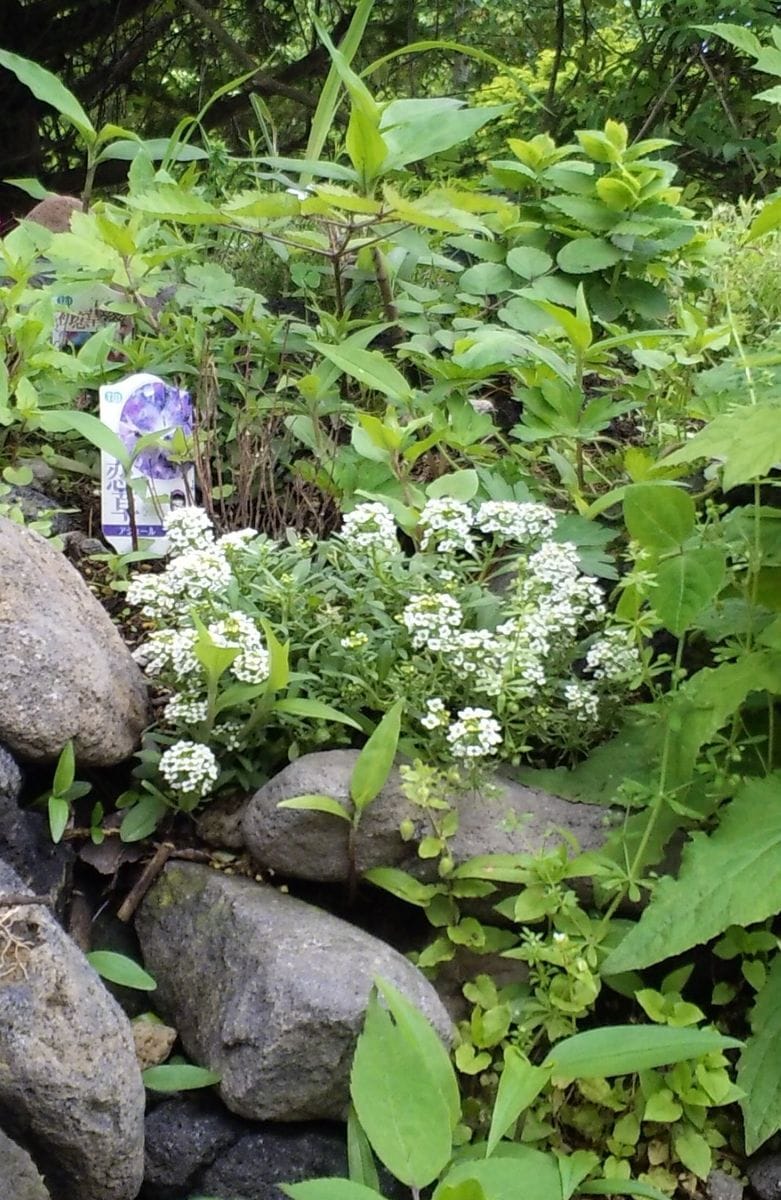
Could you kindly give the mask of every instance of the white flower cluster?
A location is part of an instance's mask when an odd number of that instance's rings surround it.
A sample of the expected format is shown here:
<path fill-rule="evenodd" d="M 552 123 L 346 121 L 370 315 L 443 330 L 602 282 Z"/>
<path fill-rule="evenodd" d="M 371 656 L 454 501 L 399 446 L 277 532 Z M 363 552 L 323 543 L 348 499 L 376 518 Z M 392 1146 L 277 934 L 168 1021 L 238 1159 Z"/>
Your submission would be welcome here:
<path fill-rule="evenodd" d="M 368 644 L 369 640 L 368 634 L 363 631 L 357 630 L 353 630 L 340 639 L 340 644 L 342 648 L 349 649 L 359 649 Z"/>
<path fill-rule="evenodd" d="M 202 798 L 208 794 L 219 777 L 219 768 L 215 756 L 206 745 L 180 739 L 162 754 L 159 765 L 160 772 L 172 790 L 187 796 L 195 796 Z"/>
<path fill-rule="evenodd" d="M 475 521 L 476 527 L 485 533 L 492 533 L 501 541 L 513 541 L 521 545 L 525 545 L 533 541 L 550 537 L 556 524 L 556 513 L 546 505 L 532 502 L 500 501 L 488 501 L 480 504 Z"/>
<path fill-rule="evenodd" d="M 577 547 L 570 543 L 558 543 L 547 541 L 528 558 L 525 572 L 520 576 L 516 594 L 521 603 L 528 602 L 535 606 L 543 619 L 548 633 L 575 635 L 579 625 L 584 619 L 592 620 L 603 619 L 605 612 L 604 599 L 595 577 L 581 574 Z"/>
<path fill-rule="evenodd" d="M 429 499 L 422 510 L 419 522 L 422 535 L 421 540 L 421 549 L 426 550 L 434 549 L 443 553 L 462 551 L 473 553 L 475 545 L 471 530 L 475 515 L 469 504 L 450 498 Z"/>
<path fill-rule="evenodd" d="M 599 697 L 593 686 L 587 682 L 580 680 L 575 680 L 566 684 L 564 688 L 564 697 L 568 708 L 575 716 L 576 720 L 583 722 L 592 722 L 597 720 L 599 716 Z"/>
<path fill-rule="evenodd" d="M 195 630 L 189 629 L 164 629 L 152 633 L 147 641 L 133 652 L 133 656 L 149 676 L 158 676 L 170 672 L 178 681 L 192 686 L 202 674 L 203 670 L 195 652 L 197 637 Z"/>
<path fill-rule="evenodd" d="M 417 649 L 428 649 L 434 651 L 444 650 L 452 646 L 453 632 L 458 629 L 463 620 L 463 611 L 457 600 L 446 592 L 440 595 L 424 594 L 413 598 L 404 609 L 399 619 L 411 635 L 413 646 Z"/>
<path fill-rule="evenodd" d="M 198 693 L 181 692 L 173 696 L 166 704 L 163 715 L 166 723 L 173 725 L 179 724 L 190 725 L 195 725 L 207 719 L 208 711 L 207 701 Z"/>
<path fill-rule="evenodd" d="M 213 543 L 213 529 L 211 520 L 203 508 L 189 506 L 171 509 L 165 516 L 163 523 L 169 539 L 169 551 L 171 555 L 178 555 L 191 550 L 207 549 Z"/>
<path fill-rule="evenodd" d="M 419 720 L 422 727 L 428 730 L 433 730 L 446 727 L 450 721 L 450 714 L 441 698 L 433 698 L 426 701 L 426 714 Z"/>
<path fill-rule="evenodd" d="M 140 607 L 143 615 L 162 622 L 175 620 L 184 609 L 211 596 L 218 596 L 228 588 L 233 579 L 231 566 L 223 551 L 213 543 L 204 547 L 185 550 L 170 561 L 164 572 L 157 574 L 139 574 L 130 582 L 126 595 L 128 603 Z"/>
<path fill-rule="evenodd" d="M 238 649 L 240 652 L 231 665 L 231 672 L 238 681 L 251 684 L 261 683 L 268 678 L 270 667 L 270 659 L 260 633 L 251 618 L 241 611 L 234 611 L 219 620 L 209 624 L 208 631 L 214 642 L 219 646 Z"/>
<path fill-rule="evenodd" d="M 628 630 L 618 627 L 606 631 L 602 636 L 591 645 L 586 656 L 586 669 L 595 679 L 616 682 L 626 682 L 635 677 L 640 666 L 640 657 Z"/>
<path fill-rule="evenodd" d="M 486 757 L 495 754 L 502 741 L 502 733 L 500 725 L 488 708 L 468 707 L 458 712 L 456 720 L 448 726 L 446 737 L 453 755 L 458 758 L 471 759 Z"/>
<path fill-rule="evenodd" d="M 359 505 L 344 516 L 339 535 L 345 543 L 355 548 L 371 550 L 383 554 L 393 554 L 399 551 L 399 546 L 395 519 L 387 506 L 379 502 L 368 502 Z"/>
<path fill-rule="evenodd" d="M 448 657 L 448 664 L 463 676 L 468 677 L 470 682 L 476 689 L 489 695 L 498 695 L 502 687 L 502 678 L 511 655 L 511 647 L 506 638 L 499 636 L 486 630 L 467 630 L 456 633 L 451 642 L 445 647 Z"/>

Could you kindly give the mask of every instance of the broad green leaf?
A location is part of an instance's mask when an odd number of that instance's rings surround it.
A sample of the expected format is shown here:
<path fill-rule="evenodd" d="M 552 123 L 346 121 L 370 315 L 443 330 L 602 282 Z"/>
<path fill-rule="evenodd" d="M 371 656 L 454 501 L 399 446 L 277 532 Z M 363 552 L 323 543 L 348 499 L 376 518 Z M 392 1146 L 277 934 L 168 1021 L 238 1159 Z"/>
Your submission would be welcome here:
<path fill-rule="evenodd" d="M 73 783 L 75 776 L 75 754 L 72 740 L 69 740 L 63 748 L 59 756 L 51 790 L 58 796 L 62 796 Z"/>
<path fill-rule="evenodd" d="M 409 903 L 425 908 L 429 905 L 434 896 L 440 893 L 440 888 L 435 884 L 425 884 L 411 875 L 397 868 L 389 868 L 378 867 L 367 870 L 362 876 L 365 880 L 402 899 Z"/>
<path fill-rule="evenodd" d="M 557 323 L 565 332 L 577 351 L 582 354 L 586 352 L 592 343 L 592 330 L 590 322 L 582 319 L 563 307 L 554 304 L 546 300 L 537 300 L 537 305 Z"/>
<path fill-rule="evenodd" d="M 533 1102 L 550 1079 L 551 1071 L 533 1065 L 515 1046 L 505 1046 L 503 1068 L 494 1105 L 487 1145 L 487 1155 L 491 1154 L 501 1139 L 527 1107 Z"/>
<path fill-rule="evenodd" d="M 459 1183 L 444 1185 L 437 1189 L 437 1200 L 489 1200 L 481 1184 L 476 1179 L 468 1179 Z"/>
<path fill-rule="evenodd" d="M 290 677 L 289 658 L 289 643 L 283 643 L 279 641 L 270 623 L 264 618 L 260 618 L 259 622 L 263 630 L 266 643 L 270 658 L 270 668 L 268 684 L 270 692 L 274 693 L 284 690 L 288 685 Z"/>
<path fill-rule="evenodd" d="M 522 1145 L 508 1146 L 502 1145 L 497 1153 L 490 1158 L 468 1159 L 452 1166 L 434 1194 L 433 1200 L 444 1200 L 448 1189 L 472 1179 L 480 1184 L 489 1200 L 562 1200 L 561 1181 L 556 1157 Z"/>
<path fill-rule="evenodd" d="M 754 33 L 748 27 L 724 22 L 720 22 L 713 24 L 699 24 L 691 27 L 702 32 L 715 34 L 736 48 L 756 57 L 762 51 L 762 44 Z"/>
<path fill-rule="evenodd" d="M 97 136 L 97 132 L 79 101 L 53 74 L 34 62 L 5 50 L 0 50 L 0 65 L 10 71 L 40 100 L 52 107 L 73 124 L 88 144 L 92 144 Z"/>
<path fill-rule="evenodd" d="M 656 584 L 651 597 L 652 606 L 663 626 L 677 637 L 681 637 L 707 605 L 717 596 L 724 582 L 726 563 L 724 552 L 719 546 L 701 546 L 690 549 L 660 563 L 656 570 Z"/>
<path fill-rule="evenodd" d="M 659 461 L 662 466 L 675 465 L 705 458 L 711 458 L 724 462 L 723 486 L 726 491 L 739 484 L 758 479 L 768 474 L 771 468 L 781 464 L 781 422 L 778 418 L 778 407 L 758 404 L 750 407 L 743 406 L 719 416 L 687 442 L 685 446 Z"/>
<path fill-rule="evenodd" d="M 688 493 L 679 488 L 660 483 L 638 483 L 625 488 L 623 505 L 625 523 L 632 538 L 645 548 L 660 551 L 674 550 L 690 537 L 694 531 L 696 518 L 694 502 Z"/>
<path fill-rule="evenodd" d="M 781 953 L 776 952 L 765 983 L 757 996 L 750 1016 L 751 1032 L 738 1063 L 736 1082 L 745 1094 L 740 1102 L 744 1120 L 746 1154 L 752 1154 L 781 1128 L 781 1073 L 778 1068 L 781 1057 Z"/>
<path fill-rule="evenodd" d="M 314 699 L 304 698 L 285 698 L 276 701 L 274 705 L 274 712 L 339 723 L 361 730 L 361 726 L 351 717 L 327 704 Z"/>
<path fill-rule="evenodd" d="M 470 138 L 489 121 L 507 111 L 507 106 L 482 106 L 473 108 L 461 107 L 459 101 L 451 101 L 445 109 L 441 97 L 414 100 L 414 109 L 409 107 L 410 102 L 400 101 L 391 102 L 384 110 L 380 127 L 389 151 L 389 165 L 397 168 L 446 151 Z"/>
<path fill-rule="evenodd" d="M 245 191 L 234 196 L 221 206 L 221 212 L 227 217 L 245 219 L 265 219 L 269 220 L 297 215 L 300 209 L 300 202 L 297 197 L 287 192 L 271 192 Z"/>
<path fill-rule="evenodd" d="M 622 254 L 617 248 L 602 238 L 586 237 L 573 240 L 562 247 L 557 256 L 557 262 L 560 269 L 570 274 L 586 274 L 602 270 L 620 261 Z"/>
<path fill-rule="evenodd" d="M 341 1178 L 324 1178 L 295 1184 L 279 1184 L 280 1190 L 292 1200 L 377 1200 L 382 1197 L 382 1193 L 360 1183 Z"/>
<path fill-rule="evenodd" d="M 122 841 L 129 843 L 142 840 L 153 833 L 164 815 L 168 810 L 167 806 L 163 799 L 151 794 L 147 794 L 140 797 L 125 813 L 120 828 L 120 837 Z"/>
<path fill-rule="evenodd" d="M 377 1157 L 405 1185 L 419 1189 L 428 1185 L 439 1175 L 449 1160 L 452 1152 L 451 1117 L 445 1098 L 421 1059 L 419 1046 L 380 1004 L 376 994 L 372 992 L 367 1009 L 364 1029 L 357 1042 L 351 1073 L 351 1094 L 358 1118 Z"/>
<path fill-rule="evenodd" d="M 121 986 L 144 991 L 152 991 L 156 989 L 157 985 L 153 977 L 137 963 L 125 955 L 109 951 L 96 951 L 86 954 L 86 959 L 102 978 Z"/>
<path fill-rule="evenodd" d="M 495 295 L 509 290 L 518 284 L 512 272 L 507 266 L 500 263 L 482 262 L 468 268 L 461 275 L 459 279 L 459 286 L 462 292 L 468 293 L 476 296 L 489 295 Z"/>
<path fill-rule="evenodd" d="M 690 1126 L 684 1126 L 673 1129 L 673 1145 L 676 1155 L 686 1168 L 703 1181 L 709 1176 L 712 1164 L 712 1154 L 710 1146 L 703 1136 Z"/>
<path fill-rule="evenodd" d="M 40 413 L 38 420 L 41 427 L 48 432 L 57 433 L 75 432 L 96 447 L 118 461 L 128 473 L 131 468 L 131 459 L 121 439 L 98 418 L 87 412 L 59 410 L 46 410 Z"/>
<path fill-rule="evenodd" d="M 672 1064 L 718 1050 L 739 1047 L 741 1042 L 706 1029 L 675 1028 L 655 1025 L 630 1025 L 596 1028 L 574 1035 L 559 1042 L 551 1049 L 542 1065 L 549 1068 L 555 1079 L 569 1081 L 581 1078 L 606 1078 L 633 1073 Z"/>
<path fill-rule="evenodd" d="M 556 1152 L 561 1181 L 562 1193 L 562 1200 L 570 1200 L 570 1197 L 580 1190 L 580 1184 L 598 1165 L 600 1161 L 599 1155 L 591 1151 L 577 1150 L 566 1154 Z"/>
<path fill-rule="evenodd" d="M 350 823 L 351 819 L 343 804 L 334 798 L 326 795 L 305 794 L 278 802 L 277 807 L 298 810 L 323 812 L 338 817 Z"/>
<path fill-rule="evenodd" d="M 752 779 L 743 784 L 721 812 L 720 825 L 711 836 L 695 832 L 684 849 L 678 878 L 662 877 L 642 917 L 602 965 L 604 974 L 617 974 L 630 969 L 640 969 L 669 958 L 710 940 L 731 925 L 750 925 L 768 918 L 781 910 L 781 873 L 778 868 L 781 851 L 781 806 L 778 802 L 781 771 L 762 779 Z"/>
<path fill-rule="evenodd" d="M 380 352 L 362 349 L 346 344 L 336 346 L 314 341 L 310 345 L 345 373 L 370 389 L 380 392 L 396 401 L 410 399 L 411 389 L 402 375 Z"/>
<path fill-rule="evenodd" d="M 401 718 L 405 702 L 401 699 L 396 701 L 384 716 L 363 747 L 353 768 L 350 781 L 350 795 L 357 811 L 361 812 L 381 791 L 387 780 L 393 765 L 399 738 Z"/>
<path fill-rule="evenodd" d="M 748 239 L 752 240 L 776 229 L 781 225 L 781 198 L 765 202 L 757 217 L 752 221 L 748 231 Z"/>
<path fill-rule="evenodd" d="M 341 91 L 341 74 L 336 64 L 333 60 L 322 89 L 311 124 L 302 168 L 307 174 L 301 176 L 302 185 L 308 182 L 308 174 L 311 170 L 311 160 L 319 160 L 323 147 L 332 128 L 335 114 Z M 349 65 L 358 49 L 374 6 L 374 0 L 359 0 L 355 8 L 347 31 L 339 47 L 344 62 Z"/>
<path fill-rule="evenodd" d="M 62 796 L 50 795 L 47 803 L 49 827 L 52 840 L 55 844 L 59 843 L 67 826 L 70 815 L 70 805 Z"/>
<path fill-rule="evenodd" d="M 142 1072 L 142 1079 L 145 1086 L 151 1090 L 165 1093 L 197 1089 L 214 1085 L 220 1082 L 220 1075 L 205 1068 L 185 1063 L 169 1063 L 163 1065 L 152 1067 Z"/>
<path fill-rule="evenodd" d="M 166 157 L 171 147 L 170 138 L 157 138 L 155 139 L 122 139 L 105 146 L 98 156 L 98 162 L 108 159 L 126 161 L 132 161 L 141 153 L 145 153 L 151 161 L 159 161 Z M 174 147 L 171 160 L 182 162 L 207 160 L 209 156 L 205 149 L 185 144 Z"/>
<path fill-rule="evenodd" d="M 388 980 L 378 977 L 375 984 L 394 1020 L 396 1027 L 402 1031 L 409 1042 L 416 1047 L 420 1069 L 429 1079 L 433 1087 L 443 1100 L 449 1115 L 451 1128 L 455 1128 L 461 1116 L 461 1104 L 458 1082 L 448 1052 L 427 1018 Z"/>
<path fill-rule="evenodd" d="M 441 476 L 426 486 L 426 494 L 430 499 L 446 497 L 468 502 L 476 495 L 479 485 L 479 478 L 476 471 L 470 468 L 449 473 Z"/>
<path fill-rule="evenodd" d="M 517 246 L 507 253 L 506 265 L 516 274 L 527 280 L 531 280 L 543 275 L 553 267 L 553 259 L 547 252 L 531 246 Z"/>
<path fill-rule="evenodd" d="M 589 1180 L 581 1184 L 578 1190 L 580 1194 L 593 1195 L 625 1195 L 638 1197 L 642 1200 L 669 1200 L 665 1193 L 643 1181 L 616 1179 Z"/>

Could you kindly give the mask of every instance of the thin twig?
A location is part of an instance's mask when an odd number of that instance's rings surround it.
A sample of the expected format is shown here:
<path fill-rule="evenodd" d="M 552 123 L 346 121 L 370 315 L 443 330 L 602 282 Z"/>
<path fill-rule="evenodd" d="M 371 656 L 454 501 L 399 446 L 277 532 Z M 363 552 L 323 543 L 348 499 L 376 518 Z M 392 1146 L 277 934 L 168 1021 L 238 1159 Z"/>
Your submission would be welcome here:
<path fill-rule="evenodd" d="M 162 870 L 167 860 L 175 849 L 171 843 L 161 843 L 155 853 L 124 900 L 117 913 L 118 919 L 126 923 L 130 920 L 155 880 Z"/>
<path fill-rule="evenodd" d="M 11 893 L 0 893 L 0 907 L 9 907 L 35 905 L 39 905 L 52 907 L 54 902 L 50 895 L 34 895 Z"/>

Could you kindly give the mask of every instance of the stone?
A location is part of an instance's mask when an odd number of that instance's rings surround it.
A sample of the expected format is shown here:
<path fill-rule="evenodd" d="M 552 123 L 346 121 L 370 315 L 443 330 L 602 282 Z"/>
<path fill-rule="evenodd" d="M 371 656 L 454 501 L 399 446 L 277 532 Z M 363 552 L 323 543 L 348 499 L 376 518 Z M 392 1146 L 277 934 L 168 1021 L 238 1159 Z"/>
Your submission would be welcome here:
<path fill-rule="evenodd" d="M 0 745 L 0 858 L 17 872 L 25 885 L 38 895 L 49 895 L 58 914 L 62 917 L 69 894 L 74 858 L 73 850 L 66 843 L 54 844 L 51 838 L 46 817 L 40 812 L 25 810 L 18 803 L 22 782 L 21 772 L 12 756 Z"/>
<path fill-rule="evenodd" d="M 451 1022 L 434 989 L 409 961 L 381 941 L 320 909 L 254 880 L 225 874 L 198 864 L 169 862 L 135 917 L 146 966 L 157 980 L 156 1004 L 177 1029 L 188 1058 L 221 1074 L 220 1095 L 232 1112 L 255 1120 L 343 1119 L 348 1105 L 350 1064 L 372 984 L 377 975 L 389 980 L 423 1011 L 445 1041 L 451 1039 Z"/>
<path fill-rule="evenodd" d="M 347 823 L 322 812 L 278 808 L 279 801 L 312 792 L 338 798 L 350 812 L 349 779 L 359 752 L 355 750 L 332 750 L 305 755 L 290 764 L 255 793 L 243 811 L 242 830 L 245 844 L 256 863 L 290 878 L 336 883 L 350 878 Z M 460 827 L 449 843 L 455 862 L 486 854 L 534 853 L 562 841 L 561 830 L 574 837 L 583 851 L 598 848 L 606 838 L 607 811 L 599 806 L 571 802 L 505 779 L 498 779 L 499 793 L 496 797 L 469 792 L 457 799 Z M 403 795 L 396 769 L 379 795 L 364 811 L 355 841 L 355 863 L 358 874 L 376 866 L 394 866 L 412 871 L 421 878 L 436 879 L 436 860 L 419 860 L 415 842 L 430 831 L 421 814 Z M 415 826 L 415 839 L 404 843 L 399 833 L 400 821 L 411 817 Z"/>
<path fill-rule="evenodd" d="M 768 1153 L 756 1158 L 749 1166 L 747 1172 L 752 1189 L 761 1200 L 781 1200 L 781 1153 Z"/>
<path fill-rule="evenodd" d="M 53 1200 L 135 1200 L 143 1174 L 144 1089 L 136 1060 L 129 1022 L 90 965 L 45 907 L 30 905 L 0 911 L 0 1125 L 28 1150 L 42 1173 Z M 25 891 L 23 882 L 11 868 L 0 861 L 0 893 Z"/>
<path fill-rule="evenodd" d="M 226 1112 L 220 1104 L 211 1099 L 179 1096 L 166 1101 L 148 1112 L 145 1123 L 145 1159 L 144 1180 L 141 1194 L 142 1200 L 178 1200 L 198 1187 L 202 1171 L 213 1164 L 220 1154 L 234 1144 L 244 1131 L 244 1124 Z"/>
<path fill-rule="evenodd" d="M 4 1200 L 50 1200 L 50 1195 L 41 1177 L 28 1153 L 0 1131 L 0 1197 Z"/>
<path fill-rule="evenodd" d="M 56 758 L 66 741 L 73 739 L 78 761 L 86 765 L 108 766 L 132 755 L 148 719 L 148 700 L 145 679 L 105 610 L 63 555 L 37 534 L 0 516 L 0 738 L 19 758 L 44 761 Z"/>
<path fill-rule="evenodd" d="M 142 1071 L 165 1062 L 169 1056 L 178 1036 L 177 1031 L 161 1022 L 140 1016 L 134 1019 L 131 1027 L 137 1060 Z"/>
<path fill-rule="evenodd" d="M 72 527 L 72 519 L 65 510 L 68 506 L 48 495 L 33 485 L 12 485 L 8 494 L 4 499 L 20 509 L 26 522 L 47 520 L 52 534 L 63 534 Z"/>
<path fill-rule="evenodd" d="M 348 1177 L 344 1128 L 319 1125 L 267 1127 L 246 1133 L 205 1172 L 199 1184 L 202 1195 L 228 1200 L 286 1200 L 278 1185 L 285 1183 L 295 1183 L 323 1177 Z"/>
<path fill-rule="evenodd" d="M 221 797 L 209 802 L 195 818 L 197 832 L 200 839 L 210 846 L 223 849 L 236 850 L 243 850 L 244 843 L 242 831 L 242 820 L 247 801 L 246 797 L 238 796 Z"/>
<path fill-rule="evenodd" d="M 744 1189 L 743 1183 L 737 1178 L 716 1167 L 709 1173 L 705 1186 L 705 1190 L 708 1200 L 742 1200 Z"/>

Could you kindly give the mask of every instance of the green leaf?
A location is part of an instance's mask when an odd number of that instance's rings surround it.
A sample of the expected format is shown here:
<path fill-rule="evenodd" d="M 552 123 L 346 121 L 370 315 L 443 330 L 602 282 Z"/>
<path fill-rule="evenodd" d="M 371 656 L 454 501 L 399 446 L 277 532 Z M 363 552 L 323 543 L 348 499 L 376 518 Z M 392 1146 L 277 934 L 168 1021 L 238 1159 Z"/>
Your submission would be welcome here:
<path fill-rule="evenodd" d="M 376 993 L 372 992 L 367 1009 L 364 1029 L 358 1040 L 351 1071 L 351 1094 L 359 1120 L 376 1155 L 401 1182 L 417 1189 L 427 1186 L 437 1177 L 450 1159 L 452 1148 L 452 1121 L 447 1101 L 439 1082 L 439 1063 L 430 1071 L 428 1056 L 421 1056 L 421 1050 L 431 1051 L 431 1044 L 422 1046 L 406 1027 L 395 1022 L 392 1014 L 380 1005 Z M 433 1030 L 428 1026 L 429 1035 L 453 1072 L 446 1053 Z M 399 1011 L 399 994 L 393 1007 Z"/>
<path fill-rule="evenodd" d="M 117 460 L 128 474 L 131 468 L 132 461 L 121 439 L 98 418 L 87 412 L 59 410 L 45 410 L 38 416 L 38 423 L 46 432 L 61 433 L 75 432 L 100 450 Z"/>
<path fill-rule="evenodd" d="M 558 252 L 557 261 L 559 268 L 569 274 L 585 274 L 602 270 L 619 262 L 622 256 L 620 251 L 603 238 L 586 237 L 570 241 Z"/>
<path fill-rule="evenodd" d="M 501 1139 L 522 1113 L 536 1098 L 550 1079 L 550 1070 L 534 1066 L 515 1046 L 505 1046 L 503 1068 L 494 1105 L 487 1145 L 487 1155 L 491 1154 Z"/>
<path fill-rule="evenodd" d="M 97 162 L 108 159 L 124 161 L 132 161 L 141 153 L 145 153 L 151 161 L 160 161 L 167 156 L 171 147 L 170 138 L 157 138 L 155 139 L 122 139 L 105 146 L 100 152 Z M 199 147 L 187 145 L 177 145 L 171 155 L 172 161 L 203 161 L 209 158 L 208 152 Z"/>
<path fill-rule="evenodd" d="M 717 596 L 723 584 L 726 570 L 725 552 L 718 546 L 700 546 L 685 551 L 660 563 L 656 571 L 656 585 L 651 597 L 652 606 L 663 626 L 677 637 L 681 637 L 710 602 Z"/>
<path fill-rule="evenodd" d="M 361 1184 L 369 1188 L 379 1189 L 379 1183 L 377 1169 L 372 1150 L 355 1112 L 354 1107 L 350 1105 L 347 1123 L 347 1134 L 348 1168 L 351 1181 Z"/>
<path fill-rule="evenodd" d="M 437 498 L 448 497 L 467 502 L 474 498 L 479 487 L 479 478 L 477 472 L 470 468 L 449 473 L 441 476 L 426 486 L 426 495 L 430 498 Z"/>
<path fill-rule="evenodd" d="M 52 792 L 60 797 L 64 794 L 74 781 L 75 775 L 75 754 L 72 740 L 69 740 L 63 748 L 59 756 L 52 786 Z"/>
<path fill-rule="evenodd" d="M 325 1178 L 294 1184 L 279 1184 L 280 1190 L 292 1200 L 376 1200 L 382 1193 L 360 1183 L 341 1178 Z"/>
<path fill-rule="evenodd" d="M 777 867 L 781 853 L 781 806 L 778 801 L 781 771 L 762 779 L 752 779 L 743 784 L 721 811 L 720 825 L 710 837 L 702 833 L 693 834 L 684 849 L 678 878 L 662 877 L 646 911 L 603 964 L 604 974 L 616 974 L 660 962 L 715 937 L 731 925 L 750 925 L 776 914 L 781 906 L 781 873 Z"/>
<path fill-rule="evenodd" d="M 506 266 L 500 263 L 483 262 L 470 267 L 462 273 L 459 279 L 460 291 L 477 296 L 488 295 L 495 295 L 512 289 L 517 283 L 512 271 Z"/>
<path fill-rule="evenodd" d="M 168 810 L 167 806 L 162 798 L 151 794 L 145 794 L 125 812 L 120 829 L 120 837 L 123 842 L 133 842 L 143 840 L 154 832 L 163 816 Z"/>
<path fill-rule="evenodd" d="M 109 951 L 95 951 L 85 955 L 90 964 L 102 978 L 119 985 L 137 990 L 148 991 L 154 991 L 157 986 L 154 978 L 137 963 L 125 955 Z"/>
<path fill-rule="evenodd" d="M 142 1079 L 145 1086 L 151 1090 L 165 1093 L 196 1089 L 211 1086 L 220 1082 L 221 1075 L 201 1067 L 184 1063 L 168 1063 L 168 1064 L 152 1067 L 142 1072 Z"/>
<path fill-rule="evenodd" d="M 259 622 L 263 630 L 266 643 L 270 658 L 270 668 L 268 686 L 271 693 L 275 693 L 283 690 L 287 687 L 290 678 L 289 659 L 289 644 L 280 642 L 271 625 L 265 618 L 260 618 Z"/>
<path fill-rule="evenodd" d="M 58 795 L 51 795 L 48 799 L 48 817 L 51 840 L 56 844 L 60 842 L 70 817 L 70 806 L 67 800 Z"/>
<path fill-rule="evenodd" d="M 422 907 L 428 907 L 433 898 L 440 893 L 441 889 L 438 885 L 423 883 L 411 875 L 397 868 L 388 868 L 378 867 L 367 870 L 362 876 L 365 880 L 402 899 L 409 903 Z"/>
<path fill-rule="evenodd" d="M 332 126 L 341 90 L 342 74 L 333 60 L 320 95 L 310 128 L 305 154 L 305 160 L 319 160 L 322 150 Z M 359 0 L 355 8 L 347 31 L 340 45 L 341 60 L 349 66 L 360 44 L 374 5 L 374 0 Z M 308 183 L 308 175 L 301 175 L 302 184 Z M 305 161 L 304 170 L 309 171 L 309 166 Z"/>
<path fill-rule="evenodd" d="M 673 1145 L 675 1153 L 684 1166 L 701 1180 L 707 1179 L 712 1165 L 712 1154 L 710 1146 L 703 1136 L 691 1127 L 684 1126 L 673 1131 Z"/>
<path fill-rule="evenodd" d="M 225 214 L 191 190 L 182 185 L 171 183 L 161 183 L 146 191 L 129 195 L 125 201 L 128 206 L 153 216 L 184 224 L 228 224 L 232 218 Z"/>
<path fill-rule="evenodd" d="M 357 811 L 361 812 L 381 791 L 387 780 L 393 765 L 399 738 L 401 718 L 405 702 L 401 699 L 396 701 L 384 716 L 362 749 L 352 771 L 350 782 L 350 795 Z"/>
<path fill-rule="evenodd" d="M 713 1051 L 739 1047 L 741 1042 L 706 1029 L 675 1028 L 655 1025 L 632 1025 L 596 1028 L 574 1035 L 559 1042 L 551 1049 L 542 1066 L 548 1067 L 556 1080 L 570 1081 L 581 1078 L 605 1078 L 634 1073 L 698 1057 Z M 616 973 L 611 966 L 610 974 Z"/>
<path fill-rule="evenodd" d="M 469 139 L 486 123 L 507 111 L 507 105 L 470 107 L 461 107 L 461 101 L 439 98 L 425 98 L 411 101 L 399 100 L 393 101 L 384 108 L 380 127 L 389 150 L 389 165 L 396 168 L 442 153 Z"/>
<path fill-rule="evenodd" d="M 370 389 L 380 392 L 396 401 L 411 399 L 411 389 L 400 372 L 377 351 L 365 350 L 349 345 L 335 346 L 320 342 L 312 341 L 310 345 L 345 373 Z"/>
<path fill-rule="evenodd" d="M 751 1032 L 738 1063 L 736 1082 L 745 1095 L 740 1102 L 744 1120 L 746 1153 L 752 1154 L 781 1128 L 781 1073 L 777 1067 L 781 1058 L 781 953 L 776 952 L 765 983 L 757 995 L 750 1017 Z"/>
<path fill-rule="evenodd" d="M 459 1162 L 451 1168 L 435 1192 L 432 1200 L 444 1200 L 448 1189 L 471 1180 L 477 1182 L 491 1200 L 562 1200 L 561 1180 L 556 1157 L 522 1145 L 506 1146 L 502 1145 L 498 1153 L 489 1158 L 471 1159 Z"/>
<path fill-rule="evenodd" d="M 578 1189 L 581 1194 L 592 1195 L 626 1195 L 639 1197 L 643 1200 L 669 1200 L 668 1196 L 650 1184 L 642 1181 L 615 1179 L 603 1179 L 599 1180 L 590 1180 L 581 1184 Z"/>
<path fill-rule="evenodd" d="M 92 144 L 97 136 L 97 132 L 77 98 L 50 72 L 32 61 L 4 50 L 0 50 L 0 65 L 13 73 L 38 99 L 51 106 L 74 125 L 86 143 Z"/>
<path fill-rule="evenodd" d="M 361 730 L 361 726 L 351 717 L 327 704 L 314 699 L 302 698 L 286 698 L 275 701 L 274 712 L 339 723 Z"/>
<path fill-rule="evenodd" d="M 305 794 L 278 802 L 277 807 L 298 810 L 323 812 L 338 817 L 350 823 L 351 817 L 340 802 L 334 798 L 327 795 Z"/>
<path fill-rule="evenodd" d="M 737 485 L 761 478 L 773 467 L 781 464 L 781 423 L 778 419 L 779 408 L 760 404 L 751 407 L 742 406 L 719 416 L 687 442 L 685 446 L 659 461 L 666 467 L 694 461 L 703 458 L 712 458 L 724 462 L 723 486 L 726 491 Z"/>
<path fill-rule="evenodd" d="M 637 483 L 625 489 L 623 505 L 625 523 L 632 538 L 645 548 L 660 551 L 674 550 L 690 537 L 694 531 L 696 516 L 694 503 L 690 495 L 680 488 L 660 483 Z"/>
<path fill-rule="evenodd" d="M 531 280 L 545 274 L 553 267 L 553 259 L 548 253 L 532 246 L 518 246 L 509 251 L 506 260 L 507 266 L 516 274 L 527 280 Z"/>
<path fill-rule="evenodd" d="M 693 25 L 692 28 L 702 32 L 715 34 L 736 48 L 756 57 L 762 51 L 762 44 L 754 33 L 748 27 L 729 23 L 719 22 L 714 24 L 703 24 Z"/>

